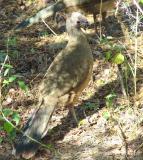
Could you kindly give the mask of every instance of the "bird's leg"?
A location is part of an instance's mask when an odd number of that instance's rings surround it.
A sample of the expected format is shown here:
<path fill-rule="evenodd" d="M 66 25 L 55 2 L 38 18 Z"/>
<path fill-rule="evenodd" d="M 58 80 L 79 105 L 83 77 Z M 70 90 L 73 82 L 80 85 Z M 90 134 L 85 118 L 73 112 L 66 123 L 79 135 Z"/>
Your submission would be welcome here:
<path fill-rule="evenodd" d="M 75 111 L 74 107 L 72 107 L 74 106 L 70 107 L 70 110 L 77 125 L 78 125 L 78 121 Z"/>
<path fill-rule="evenodd" d="M 74 105 L 77 101 L 78 99 L 78 94 L 74 94 L 76 93 L 73 91 L 71 92 L 70 92 L 68 100 L 68 105 L 67 105 L 70 111 L 71 112 L 76 123 L 78 126 L 78 120 L 74 109 Z"/>

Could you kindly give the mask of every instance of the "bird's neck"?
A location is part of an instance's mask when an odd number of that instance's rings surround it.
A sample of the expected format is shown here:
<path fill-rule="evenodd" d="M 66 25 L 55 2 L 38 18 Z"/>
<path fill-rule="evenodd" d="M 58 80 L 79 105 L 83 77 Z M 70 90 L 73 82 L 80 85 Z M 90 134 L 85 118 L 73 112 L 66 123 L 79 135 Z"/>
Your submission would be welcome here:
<path fill-rule="evenodd" d="M 68 35 L 69 39 L 68 37 L 69 41 L 80 41 L 84 39 L 86 40 L 86 36 L 84 34 L 81 30 L 82 29 L 77 29 L 73 28 L 75 29 L 71 29 L 68 31 Z"/>

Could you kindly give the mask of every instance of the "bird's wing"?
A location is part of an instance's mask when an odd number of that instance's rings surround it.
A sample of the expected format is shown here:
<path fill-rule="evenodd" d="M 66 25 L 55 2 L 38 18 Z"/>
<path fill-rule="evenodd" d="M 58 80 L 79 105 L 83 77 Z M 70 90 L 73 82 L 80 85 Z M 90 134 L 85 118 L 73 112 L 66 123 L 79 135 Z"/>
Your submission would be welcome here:
<path fill-rule="evenodd" d="M 84 80 L 85 80 L 89 73 L 86 73 L 90 71 L 89 67 L 92 66 L 92 57 L 90 49 L 85 47 L 81 46 L 81 42 L 80 45 L 73 46 L 73 48 L 66 47 L 62 52 L 60 52 L 53 62 L 49 68 L 43 81 L 40 86 L 40 93 L 42 93 L 42 95 L 48 95 L 57 96 L 59 97 L 65 94 L 71 90 L 73 90 L 77 88 L 82 82 Z"/>

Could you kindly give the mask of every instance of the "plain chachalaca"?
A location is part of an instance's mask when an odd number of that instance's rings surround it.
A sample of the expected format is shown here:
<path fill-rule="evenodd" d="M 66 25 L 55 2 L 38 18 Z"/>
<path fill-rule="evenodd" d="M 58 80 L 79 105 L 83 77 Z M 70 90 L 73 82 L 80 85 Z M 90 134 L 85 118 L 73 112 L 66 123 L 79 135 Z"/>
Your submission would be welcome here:
<path fill-rule="evenodd" d="M 92 53 L 90 47 L 88 43 L 85 35 L 82 31 L 80 27 L 87 25 L 87 20 L 83 15 L 78 12 L 74 12 L 66 19 L 66 25 L 68 36 L 68 43 L 66 47 L 58 54 L 50 66 L 47 71 L 44 79 L 39 86 L 39 101 L 38 108 L 36 111 L 28 121 L 23 130 L 24 134 L 20 136 L 14 146 L 13 154 L 28 159 L 33 156 L 39 147 L 39 144 L 31 140 L 26 136 L 29 136 L 39 141 L 44 137 L 48 130 L 48 123 L 56 107 L 62 106 L 66 106 L 70 108 L 73 107 L 74 103 L 77 101 L 80 94 L 87 85 L 92 75 L 93 59 Z"/>
<path fill-rule="evenodd" d="M 26 20 L 25 20 L 18 25 L 15 29 L 15 30 L 19 30 L 29 26 L 33 25 L 33 24 L 41 21 L 41 19 L 45 19 L 52 16 L 54 17 L 58 11 L 60 11 L 64 10 L 69 13 L 70 12 L 76 11 L 92 13 L 94 18 L 94 22 L 95 24 L 96 15 L 100 13 L 100 8 L 101 0 L 67 0 L 58 0 L 56 3 L 41 10 L 35 15 L 32 17 Z M 115 6 L 115 0 L 102 0 L 102 6 L 101 11 L 103 18 L 104 19 L 105 19 L 106 13 L 107 11 L 112 10 Z"/>

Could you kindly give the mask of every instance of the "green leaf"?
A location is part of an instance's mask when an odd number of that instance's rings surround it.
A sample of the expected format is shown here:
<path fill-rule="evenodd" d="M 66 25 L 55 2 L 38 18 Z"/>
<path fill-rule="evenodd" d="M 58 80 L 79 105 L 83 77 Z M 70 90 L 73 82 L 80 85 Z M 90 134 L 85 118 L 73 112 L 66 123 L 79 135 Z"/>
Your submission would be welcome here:
<path fill-rule="evenodd" d="M 78 125 L 81 126 L 85 124 L 86 124 L 86 120 L 84 119 L 82 120 L 80 120 Z"/>
<path fill-rule="evenodd" d="M 6 116 L 4 117 L 7 117 L 13 114 L 13 111 L 11 109 L 7 108 L 6 108 L 2 110 L 4 115 Z"/>
<path fill-rule="evenodd" d="M 105 58 L 108 62 L 109 58 L 110 60 L 111 58 L 112 53 L 109 51 L 105 53 Z"/>
<path fill-rule="evenodd" d="M 10 139 L 11 140 L 15 139 L 16 135 L 16 130 L 14 129 L 9 133 L 8 134 L 8 135 Z"/>
<path fill-rule="evenodd" d="M 124 62 L 125 58 L 123 54 L 119 53 L 118 53 L 112 58 L 112 62 L 116 64 L 122 64 Z"/>
<path fill-rule="evenodd" d="M 16 127 L 19 123 L 20 119 L 20 115 L 18 113 L 14 112 L 12 116 L 12 120 L 16 123 Z"/>
<path fill-rule="evenodd" d="M 143 0 L 138 1 L 142 4 L 143 4 Z"/>
<path fill-rule="evenodd" d="M 46 145 L 48 149 L 53 149 L 55 147 L 51 144 L 48 144 Z"/>
<path fill-rule="evenodd" d="M 11 82 L 15 81 L 17 77 L 16 76 L 13 76 L 9 77 L 8 81 L 11 83 Z"/>
<path fill-rule="evenodd" d="M 11 37 L 10 39 L 9 37 L 8 44 L 11 46 L 16 46 L 17 41 L 16 37 Z"/>
<path fill-rule="evenodd" d="M 3 121 L 4 120 L 3 116 L 0 115 L 0 121 Z"/>
<path fill-rule="evenodd" d="M 108 107 L 112 107 L 113 105 L 113 101 L 116 96 L 116 94 L 114 93 L 112 93 L 106 96 L 106 106 Z"/>
<path fill-rule="evenodd" d="M 10 68 L 7 68 L 4 72 L 4 76 L 6 76 L 9 72 Z"/>
<path fill-rule="evenodd" d="M 9 83 L 9 81 L 5 79 L 2 83 L 5 85 L 8 85 Z"/>
<path fill-rule="evenodd" d="M 110 117 L 110 113 L 107 111 L 103 113 L 103 116 L 107 121 Z"/>
<path fill-rule="evenodd" d="M 112 93 L 106 96 L 106 100 L 110 100 L 115 98 L 116 96 L 116 94 L 114 93 Z"/>
<path fill-rule="evenodd" d="M 9 122 L 5 122 L 4 125 L 4 130 L 8 133 L 12 132 L 14 128 L 13 127 Z"/>
<path fill-rule="evenodd" d="M 6 64 L 2 63 L 2 66 L 3 64 L 5 68 L 13 68 L 13 66 L 9 64 Z"/>
<path fill-rule="evenodd" d="M 88 110 L 92 110 L 96 108 L 96 107 L 95 103 L 87 102 L 84 106 L 84 108 Z"/>
<path fill-rule="evenodd" d="M 2 143 L 3 139 L 4 138 L 0 137 L 0 145 Z"/>
<path fill-rule="evenodd" d="M 110 41 L 106 38 L 102 38 L 100 41 L 100 43 L 104 44 L 108 44 L 109 42 Z"/>
<path fill-rule="evenodd" d="M 22 90 L 27 91 L 28 89 L 27 85 L 24 83 L 24 81 L 19 80 L 18 83 L 19 86 Z"/>

